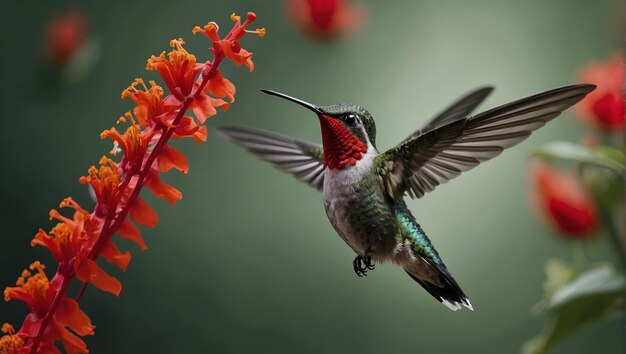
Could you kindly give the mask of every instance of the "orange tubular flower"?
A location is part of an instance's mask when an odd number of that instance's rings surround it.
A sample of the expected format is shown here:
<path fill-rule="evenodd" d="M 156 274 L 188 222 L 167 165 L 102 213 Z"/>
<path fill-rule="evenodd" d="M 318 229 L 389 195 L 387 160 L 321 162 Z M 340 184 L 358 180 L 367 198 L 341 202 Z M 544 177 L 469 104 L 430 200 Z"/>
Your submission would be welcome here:
<path fill-rule="evenodd" d="M 364 7 L 360 5 L 351 3 L 351 0 L 288 0 L 287 5 L 290 16 L 298 27 L 299 27 L 307 34 L 318 39 L 331 39 L 341 35 L 355 31 L 364 21 L 366 12 Z"/>
<path fill-rule="evenodd" d="M 27 338 L 34 338 L 38 336 L 43 321 L 56 299 L 59 290 L 62 284 L 62 276 L 58 275 L 49 281 L 44 271 L 45 267 L 40 262 L 35 262 L 29 267 L 30 271 L 25 270 L 16 282 L 17 287 L 7 287 L 4 292 L 5 301 L 13 299 L 25 302 L 31 312 L 26 318 L 23 325 L 18 334 Z M 94 327 L 87 316 L 79 307 L 75 300 L 64 297 L 58 302 L 57 309 L 51 319 L 52 324 L 46 327 L 43 331 L 42 338 L 50 345 L 60 339 L 67 353 L 83 353 L 87 352 L 86 344 L 78 337 L 66 329 L 69 328 L 75 333 L 82 336 L 87 335 L 92 335 Z M 27 342 L 23 349 L 31 349 L 32 342 Z"/>
<path fill-rule="evenodd" d="M 202 28 L 196 26 L 192 31 L 194 34 L 200 32 L 212 40 L 214 44 L 218 44 L 225 55 L 237 65 L 245 64 L 251 72 L 255 68 L 252 59 L 252 54 L 241 47 L 239 40 L 247 33 L 257 34 L 261 37 L 265 37 L 266 31 L 263 27 L 253 31 L 244 29 L 256 19 L 256 15 L 250 11 L 246 16 L 246 20 L 242 25 L 240 16 L 233 13 L 230 18 L 235 24 L 230 32 L 221 40 L 218 34 L 219 27 L 214 22 L 210 22 Z M 216 49 L 214 45 L 214 50 Z"/>
<path fill-rule="evenodd" d="M 589 237 L 597 226 L 598 218 L 595 206 L 591 197 L 576 179 L 572 176 L 554 169 L 545 163 L 537 161 L 532 167 L 532 177 L 535 188 L 532 200 L 541 217 L 547 221 L 563 236 L 571 239 Z"/>
<path fill-rule="evenodd" d="M 624 58 L 622 53 L 615 53 L 612 57 L 605 61 L 588 63 L 579 73 L 577 81 L 597 84 L 597 88 L 578 104 L 573 108 L 577 110 L 584 122 L 595 126 L 605 132 L 616 131 L 620 131 L 624 129 L 625 120 L 624 111 L 624 89 L 623 85 L 624 79 Z"/>
<path fill-rule="evenodd" d="M 144 127 L 148 127 L 161 121 L 159 117 L 166 116 L 165 120 L 175 114 L 176 106 L 165 106 L 163 99 L 164 90 L 154 81 L 150 81 L 150 88 L 147 87 L 141 78 L 137 78 L 127 89 L 122 92 L 121 99 L 129 98 L 135 102 L 136 106 L 133 111 L 140 125 Z M 119 121 L 124 121 L 127 119 L 123 117 Z M 144 90 L 137 89 L 138 86 Z M 125 117 L 129 117 L 128 113 Z"/>
<path fill-rule="evenodd" d="M 114 140 L 114 146 L 113 155 L 117 154 L 119 148 L 125 154 L 120 164 L 121 170 L 127 173 L 132 173 L 131 169 L 139 168 L 136 163 L 142 161 L 147 151 L 147 138 L 143 136 L 140 126 L 136 124 L 130 113 L 127 113 L 127 117 L 131 120 L 131 124 L 122 135 L 114 128 L 106 130 L 101 133 L 101 138 L 110 138 Z M 118 169 L 113 161 L 104 157 L 100 162 L 101 166 L 100 171 L 112 171 Z M 108 183 L 113 185 L 110 192 L 116 192 L 117 182 L 119 183 L 119 174 L 112 174 L 108 175 L 104 174 L 105 179 L 110 176 Z M 95 178 L 94 181 L 99 179 Z"/>
<path fill-rule="evenodd" d="M 196 76 L 203 68 L 202 64 L 197 64 L 195 55 L 189 53 L 182 47 L 185 43 L 181 38 L 170 41 L 170 46 L 174 49 L 168 53 L 167 59 L 164 51 L 158 56 L 152 56 L 147 60 L 146 70 L 157 70 L 161 75 L 171 93 L 181 101 L 191 93 Z"/>
<path fill-rule="evenodd" d="M 93 239 L 93 233 L 94 225 L 91 225 L 90 216 L 88 212 L 82 208 L 70 198 L 66 198 L 60 206 L 71 205 L 76 209 L 73 219 L 66 218 L 53 208 L 50 212 L 50 217 L 61 221 L 47 234 L 44 230 L 40 229 L 31 242 L 32 246 L 38 245 L 47 247 L 57 263 L 67 266 L 71 264 L 78 255 L 84 255 L 88 246 Z M 87 227 L 84 226 L 87 221 Z"/>
<path fill-rule="evenodd" d="M 109 206 L 115 202 L 121 178 L 120 172 L 117 163 L 111 159 L 105 156 L 103 156 L 100 161 L 100 167 L 98 170 L 95 166 L 91 166 L 88 171 L 88 176 L 84 176 L 80 177 L 79 182 L 82 184 L 90 184 L 94 191 L 98 203 L 96 208 L 95 215 L 99 217 L 106 216 L 109 212 Z"/>
<path fill-rule="evenodd" d="M 170 92 L 168 94 L 152 80 L 147 87 L 142 79 L 136 79 L 122 94 L 122 99 L 129 97 L 136 106 L 117 121 L 130 125 L 123 131 L 113 127 L 102 132 L 101 137 L 113 140 L 112 156 L 122 155 L 118 162 L 104 155 L 100 160 L 99 167 L 91 166 L 86 176 L 80 177 L 79 182 L 90 186 L 95 194 L 96 204 L 93 211 L 84 210 L 71 198 L 66 198 L 59 206 L 73 208 L 73 217 L 66 217 L 54 209 L 50 211 L 50 218 L 59 221 L 48 233 L 40 229 L 31 242 L 31 246 L 42 246 L 48 249 L 58 264 L 55 276 L 49 281 L 40 262 L 35 262 L 18 280 L 15 287 L 7 287 L 4 292 L 5 300 L 21 300 L 30 310 L 17 333 L 8 323 L 2 327 L 3 336 L 0 340 L 0 353 L 59 353 L 55 343 L 60 341 L 68 353 L 87 353 L 86 344 L 78 337 L 93 334 L 94 325 L 77 304 L 88 284 L 117 296 L 121 290 L 121 282 L 103 270 L 97 263 L 99 256 L 124 271 L 130 262 L 131 253 L 118 250 L 112 238 L 115 233 L 134 242 L 144 251 L 147 247 L 136 224 L 154 228 L 159 218 L 152 207 L 139 195 L 144 186 L 153 194 L 171 204 L 182 199 L 182 193 L 174 187 L 163 182 L 159 173 L 175 169 L 187 174 L 189 167 L 188 161 L 182 153 L 170 146 L 170 139 L 192 138 L 198 143 L 207 140 L 206 118 L 216 114 L 216 108 L 221 106 L 225 110 L 234 102 L 235 86 L 219 72 L 218 66 L 226 58 L 238 65 L 244 64 L 253 70 L 252 54 L 241 47 L 239 41 L 245 34 L 253 33 L 263 37 L 265 29 L 249 31 L 245 28 L 257 18 L 249 12 L 243 25 L 237 15 L 232 16 L 235 23 L 230 32 L 222 39 L 217 36 L 217 24 L 211 23 L 202 30 L 195 26 L 193 33 L 203 31 L 211 41 L 212 60 L 198 64 L 195 56 L 184 49 L 182 39 L 171 40 L 171 53 L 150 57 L 146 69 L 158 71 Z M 77 279 L 84 284 L 75 299 L 68 298 L 66 294 L 72 279 Z M 191 108 L 195 118 L 185 115 Z"/>
<path fill-rule="evenodd" d="M 192 91 L 197 92 L 197 88 L 200 84 L 195 81 L 197 74 L 206 67 L 201 64 L 197 64 L 195 56 L 187 52 L 183 47 L 185 43 L 181 38 L 170 42 L 173 50 L 169 52 L 166 60 L 164 52 L 158 57 L 152 56 L 148 61 L 146 69 L 151 70 L 157 70 L 165 81 L 172 94 L 166 98 L 166 103 L 171 106 L 179 106 L 190 95 Z M 191 102 L 190 107 L 201 125 L 209 117 L 216 114 L 216 107 L 223 106 L 225 110 L 229 106 L 225 101 L 202 94 L 203 95 L 196 95 L 195 99 Z M 171 125 L 171 121 L 175 116 L 161 117 L 162 124 Z"/>

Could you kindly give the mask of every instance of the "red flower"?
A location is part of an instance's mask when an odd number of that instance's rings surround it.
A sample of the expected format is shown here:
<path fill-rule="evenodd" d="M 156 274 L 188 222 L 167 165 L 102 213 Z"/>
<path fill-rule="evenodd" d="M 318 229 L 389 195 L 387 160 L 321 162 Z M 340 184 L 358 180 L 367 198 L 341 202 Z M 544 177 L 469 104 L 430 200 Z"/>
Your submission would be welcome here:
<path fill-rule="evenodd" d="M 182 47 L 185 43 L 181 38 L 170 41 L 170 45 L 173 49 L 168 53 L 167 59 L 164 51 L 158 57 L 153 55 L 148 60 L 146 66 L 146 70 L 156 70 L 160 73 L 168 88 L 180 101 L 184 100 L 191 92 L 196 76 L 203 68 L 203 64 L 197 64 L 195 55 L 189 53 Z"/>
<path fill-rule="evenodd" d="M 93 238 L 93 226 L 85 227 L 84 221 L 90 217 L 89 213 L 77 206 L 77 210 L 72 220 L 61 215 L 57 210 L 53 209 L 50 212 L 50 217 L 60 221 L 57 225 L 53 227 L 49 234 L 42 229 L 35 235 L 31 242 L 32 246 L 38 245 L 46 247 L 50 251 L 56 262 L 65 266 L 74 263 L 74 259 L 79 255 L 83 257 Z M 71 198 L 66 199 L 71 201 Z"/>
<path fill-rule="evenodd" d="M 590 236 L 597 226 L 598 218 L 595 206 L 592 198 L 578 181 L 572 175 L 554 169 L 545 163 L 536 161 L 531 170 L 535 190 L 532 196 L 535 207 L 540 213 L 541 217 L 548 221 L 554 228 L 567 238 L 580 238 Z"/>
<path fill-rule="evenodd" d="M 153 81 L 150 81 L 150 88 L 147 87 L 141 78 L 137 78 L 129 87 L 122 92 L 121 99 L 129 98 L 135 102 L 136 106 L 133 110 L 135 116 L 141 126 L 146 127 L 156 124 L 162 119 L 167 120 L 171 119 L 175 114 L 176 106 L 165 106 L 163 100 L 164 90 Z M 125 117 L 121 117 L 120 121 L 125 122 L 127 118 L 132 119 L 127 113 Z M 136 88 L 138 87 L 143 88 L 143 90 Z"/>
<path fill-rule="evenodd" d="M 192 31 L 194 34 L 200 32 L 209 38 L 214 44 L 214 52 L 217 48 L 216 45 L 220 47 L 225 56 L 238 65 L 245 64 L 251 72 L 255 68 L 252 59 L 252 53 L 242 48 L 239 41 L 246 33 L 256 34 L 261 37 L 265 37 L 266 31 L 263 27 L 255 30 L 244 29 L 256 19 L 256 15 L 251 12 L 247 12 L 246 20 L 242 25 L 240 16 L 237 16 L 235 13 L 231 14 L 231 19 L 235 24 L 229 33 L 221 40 L 218 34 L 219 28 L 214 22 L 210 22 L 203 27 L 196 26 Z"/>
<path fill-rule="evenodd" d="M 197 142 L 206 141 L 207 135 L 206 119 L 216 113 L 216 107 L 228 108 L 229 103 L 234 102 L 235 86 L 221 75 L 217 67 L 226 57 L 238 65 L 244 64 L 252 70 L 252 54 L 239 46 L 239 41 L 246 33 L 265 34 L 264 30 L 249 31 L 245 29 L 257 16 L 250 12 L 242 25 L 239 17 L 233 14 L 235 24 L 230 32 L 221 40 L 217 35 L 217 25 L 211 23 L 204 28 L 211 39 L 213 62 L 196 63 L 196 57 L 185 50 L 183 39 L 171 40 L 172 51 L 167 55 L 153 56 L 148 60 L 147 69 L 158 71 L 171 92 L 164 97 L 165 91 L 151 80 L 149 89 L 141 79 L 136 79 L 122 94 L 122 99 L 129 97 L 135 104 L 133 110 L 119 119 L 118 123 L 130 123 L 123 133 L 114 127 L 102 132 L 100 137 L 113 139 L 112 156 L 122 155 L 118 163 L 105 155 L 100 159 L 99 167 L 91 166 L 87 175 L 80 178 L 78 182 L 91 185 L 96 198 L 96 205 L 91 213 L 83 209 L 71 198 L 66 198 L 59 206 L 73 208 L 73 217 L 66 217 L 54 209 L 50 211 L 50 218 L 59 220 L 49 233 L 40 229 L 31 242 L 31 246 L 42 246 L 48 249 L 58 264 L 56 273 L 50 282 L 38 261 L 32 264 L 30 270 L 38 270 L 35 275 L 26 270 L 19 279 L 15 287 L 6 287 L 5 300 L 22 300 L 30 310 L 17 334 L 9 324 L 2 327 L 3 336 L 0 340 L 1 353 L 59 353 L 55 342 L 61 341 L 67 353 L 87 353 L 86 345 L 78 336 L 93 334 L 93 327 L 89 319 L 79 308 L 77 303 L 88 284 L 117 295 L 121 292 L 121 283 L 102 269 L 96 260 L 101 257 L 125 271 L 131 259 L 130 251 L 121 252 L 111 239 L 115 233 L 138 244 L 143 251 L 146 245 L 136 224 L 154 228 L 159 218 L 154 210 L 139 194 L 145 186 L 152 194 L 173 204 L 182 198 L 182 192 L 161 180 L 160 173 L 176 168 L 186 174 L 189 170 L 188 161 L 184 155 L 169 145 L 169 139 L 192 138 Z M 75 278 L 84 283 L 75 300 L 65 296 L 70 284 Z M 185 115 L 190 108 L 194 113 L 195 119 Z"/>
<path fill-rule="evenodd" d="M 196 63 L 196 59 L 194 55 L 188 53 L 183 46 L 186 43 L 181 39 L 170 41 L 170 46 L 174 49 L 168 53 L 166 60 L 164 51 L 159 57 L 152 56 L 148 61 L 146 69 L 151 70 L 157 70 L 161 75 L 172 94 L 165 98 L 165 104 L 171 106 L 180 106 L 189 97 L 193 90 L 195 96 L 190 106 L 200 124 L 202 124 L 209 117 L 216 114 L 216 107 L 228 108 L 228 103 L 218 98 L 209 97 L 206 93 L 202 94 L 196 94 L 197 89 L 201 81 L 196 81 L 197 74 L 204 69 L 205 65 Z M 170 125 L 174 115 L 164 117 L 160 117 L 162 122 L 167 125 Z"/>
<path fill-rule="evenodd" d="M 67 198 L 61 203 L 61 207 L 70 207 L 76 210 L 73 219 L 66 218 L 54 209 L 50 211 L 50 217 L 61 221 L 48 234 L 40 229 L 31 242 L 32 246 L 39 245 L 46 247 L 60 266 L 60 273 L 67 278 L 76 274 L 81 281 L 91 283 L 100 289 L 118 295 L 121 289 L 121 285 L 118 280 L 108 275 L 93 261 L 89 259 L 89 254 L 97 238 L 97 230 L 100 226 L 98 218 L 92 219 L 91 215 L 83 209 L 71 198 Z M 127 268 L 131 256 L 129 252 L 121 253 L 112 242 L 108 241 L 104 246 L 102 254 L 107 261 L 116 265 L 123 270 Z"/>
<path fill-rule="evenodd" d="M 365 7 L 353 4 L 350 0 L 291 0 L 287 3 L 290 16 L 299 27 L 306 33 L 318 39 L 329 39 L 356 30 L 361 24 L 365 18 Z"/>
<path fill-rule="evenodd" d="M 606 93 L 593 105 L 592 109 L 602 128 L 609 130 L 621 130 L 624 126 L 624 101 L 623 92 L 621 95 L 610 93 Z"/>
<path fill-rule="evenodd" d="M 586 65 L 579 73 L 577 78 L 578 82 L 592 83 L 597 85 L 597 89 L 592 92 L 579 104 L 573 107 L 578 111 L 584 122 L 595 126 L 604 131 L 619 131 L 623 130 L 625 121 L 624 112 L 624 61 L 622 53 L 615 53 L 612 57 L 605 61 L 601 62 L 592 62 Z"/>
<path fill-rule="evenodd" d="M 41 325 L 53 304 L 62 285 L 63 277 L 57 274 L 50 282 L 44 271 L 44 267 L 40 262 L 35 262 L 29 267 L 30 271 L 25 270 L 18 279 L 15 287 L 7 287 L 4 292 L 5 301 L 13 299 L 23 301 L 29 307 L 29 312 L 19 332 L 21 336 L 28 338 L 36 338 L 40 329 Z M 87 316 L 79 307 L 76 301 L 63 296 L 58 302 L 57 309 L 51 318 L 50 323 L 45 329 L 42 335 L 43 341 L 48 348 L 43 345 L 39 347 L 40 352 L 59 352 L 53 350 L 55 341 L 60 340 L 68 353 L 87 353 L 86 344 L 78 337 L 66 329 L 68 328 L 78 335 L 92 335 L 94 327 Z M 29 350 L 33 342 L 29 341 L 22 349 Z"/>
<path fill-rule="evenodd" d="M 65 64 L 82 45 L 86 40 L 88 32 L 88 22 L 86 16 L 81 12 L 77 10 L 70 10 L 64 13 L 58 14 L 52 17 L 45 27 L 45 47 L 46 55 L 52 60 L 60 64 Z"/>
<path fill-rule="evenodd" d="M 116 202 L 118 189 L 121 179 L 120 171 L 116 162 L 105 156 L 103 156 L 100 161 L 100 167 L 91 166 L 88 171 L 88 176 L 84 176 L 80 177 L 79 182 L 82 184 L 90 184 L 95 194 L 97 201 L 97 207 L 95 211 L 95 216 L 104 217 L 109 214 L 109 207 Z"/>
<path fill-rule="evenodd" d="M 135 122 L 130 113 L 127 113 L 127 117 L 132 121 L 131 125 L 125 130 L 124 134 L 120 134 L 114 127 L 101 133 L 101 138 L 110 138 L 114 140 L 114 149 L 110 152 L 114 155 L 121 151 L 124 155 L 119 168 L 126 173 L 133 173 L 135 169 L 140 168 L 136 165 L 142 162 L 147 151 L 149 136 L 153 132 L 147 130 L 142 132 L 139 125 Z M 101 166 L 99 173 L 104 172 L 103 176 L 110 186 L 110 193 L 116 193 L 120 178 L 117 164 L 110 159 L 103 157 L 100 162 Z M 96 192 L 97 185 L 102 185 L 103 180 L 95 177 L 95 168 L 90 170 L 90 177 L 83 177 L 80 183 L 90 183 Z M 95 196 L 98 196 L 98 191 Z"/>

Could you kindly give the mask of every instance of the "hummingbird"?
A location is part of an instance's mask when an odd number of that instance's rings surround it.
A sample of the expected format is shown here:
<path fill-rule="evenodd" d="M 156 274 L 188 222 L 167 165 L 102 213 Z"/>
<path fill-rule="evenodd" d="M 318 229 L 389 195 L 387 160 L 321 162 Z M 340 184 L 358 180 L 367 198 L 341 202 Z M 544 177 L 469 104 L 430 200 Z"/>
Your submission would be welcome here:
<path fill-rule="evenodd" d="M 398 145 L 382 153 L 376 147 L 376 129 L 373 117 L 365 108 L 355 104 L 343 103 L 324 106 L 316 105 L 275 91 L 262 89 L 262 92 L 288 100 L 307 108 L 317 116 L 321 127 L 322 145 L 308 142 L 250 127 L 227 126 L 218 128 L 220 134 L 283 171 L 294 175 L 297 179 L 322 192 L 325 210 L 332 227 L 356 254 L 352 264 L 355 273 L 362 277 L 375 268 L 375 263 L 390 262 L 401 267 L 432 296 L 450 309 L 473 308 L 468 298 L 451 274 L 434 246 L 406 205 L 404 197 L 420 198 L 440 185 L 498 155 L 505 149 L 517 144 L 595 89 L 595 85 L 579 84 L 556 88 L 513 101 L 475 115 L 469 115 L 494 89 L 488 86 L 479 88 L 463 96 L 406 138 Z"/>

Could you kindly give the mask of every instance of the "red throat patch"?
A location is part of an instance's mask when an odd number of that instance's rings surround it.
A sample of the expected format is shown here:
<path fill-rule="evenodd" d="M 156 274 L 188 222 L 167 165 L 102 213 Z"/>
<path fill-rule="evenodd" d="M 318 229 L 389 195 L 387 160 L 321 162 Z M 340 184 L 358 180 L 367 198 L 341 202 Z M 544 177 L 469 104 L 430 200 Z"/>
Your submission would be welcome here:
<path fill-rule="evenodd" d="M 343 125 L 339 120 L 324 115 L 320 115 L 320 119 L 323 143 L 324 161 L 324 166 L 330 169 L 342 169 L 348 165 L 355 165 L 358 160 L 360 160 L 367 151 L 367 146 L 359 139 L 351 134 Z"/>

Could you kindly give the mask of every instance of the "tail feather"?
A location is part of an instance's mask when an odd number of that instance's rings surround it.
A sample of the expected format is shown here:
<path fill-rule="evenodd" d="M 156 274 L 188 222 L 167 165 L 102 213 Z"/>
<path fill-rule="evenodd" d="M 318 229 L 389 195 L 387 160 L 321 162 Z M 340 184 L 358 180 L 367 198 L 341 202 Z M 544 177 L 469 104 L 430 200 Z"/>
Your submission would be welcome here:
<path fill-rule="evenodd" d="M 418 283 L 430 294 L 448 308 L 454 311 L 461 309 L 464 306 L 473 311 L 473 308 L 469 300 L 458 284 L 444 266 L 433 265 L 431 262 L 426 262 L 437 272 L 444 286 L 440 287 L 426 280 L 422 280 L 405 269 L 408 275 Z"/>

